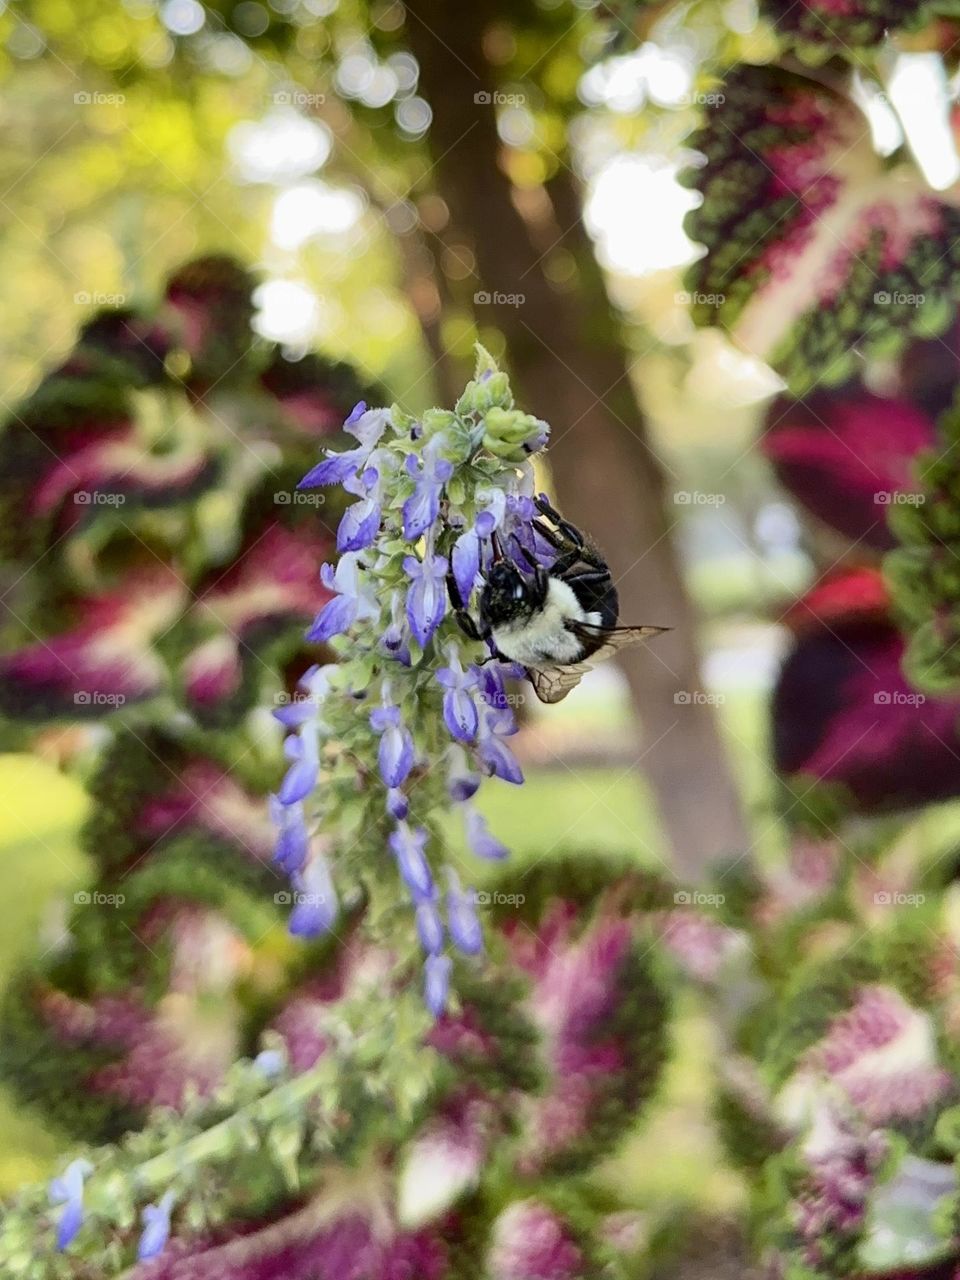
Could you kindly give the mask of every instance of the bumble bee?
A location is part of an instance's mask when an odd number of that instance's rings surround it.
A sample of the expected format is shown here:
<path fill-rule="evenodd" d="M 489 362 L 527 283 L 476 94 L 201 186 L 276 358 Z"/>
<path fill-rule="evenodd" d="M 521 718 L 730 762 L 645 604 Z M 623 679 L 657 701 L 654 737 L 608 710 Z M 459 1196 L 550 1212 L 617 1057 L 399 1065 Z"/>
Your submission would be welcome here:
<path fill-rule="evenodd" d="M 627 645 L 670 629 L 657 626 L 618 626 L 619 598 L 608 567 L 598 552 L 587 543 L 580 531 L 567 521 L 542 496 L 536 499 L 537 510 L 552 523 L 534 520 L 535 531 L 558 553 L 549 568 L 543 568 L 523 546 L 519 549 L 530 571 L 526 573 L 506 555 L 496 532 L 491 537 L 494 555 L 480 592 L 478 621 L 466 610 L 452 574 L 448 578 L 448 588 L 459 626 L 473 639 L 489 642 L 493 651 L 491 656 L 522 665 L 540 701 L 552 704 L 563 699 L 592 667 Z"/>

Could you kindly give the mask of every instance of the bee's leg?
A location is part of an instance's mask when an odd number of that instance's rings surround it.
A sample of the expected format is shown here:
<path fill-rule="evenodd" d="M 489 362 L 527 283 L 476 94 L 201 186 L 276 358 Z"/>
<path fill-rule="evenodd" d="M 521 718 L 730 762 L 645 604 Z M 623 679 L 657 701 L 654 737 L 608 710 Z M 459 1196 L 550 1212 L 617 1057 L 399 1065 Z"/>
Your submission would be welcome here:
<path fill-rule="evenodd" d="M 454 611 L 454 616 L 460 628 L 468 638 L 475 641 L 482 642 L 488 639 L 490 633 L 489 628 L 482 628 L 466 608 L 454 575 L 452 571 L 447 573 L 446 580 L 448 596 Z"/>

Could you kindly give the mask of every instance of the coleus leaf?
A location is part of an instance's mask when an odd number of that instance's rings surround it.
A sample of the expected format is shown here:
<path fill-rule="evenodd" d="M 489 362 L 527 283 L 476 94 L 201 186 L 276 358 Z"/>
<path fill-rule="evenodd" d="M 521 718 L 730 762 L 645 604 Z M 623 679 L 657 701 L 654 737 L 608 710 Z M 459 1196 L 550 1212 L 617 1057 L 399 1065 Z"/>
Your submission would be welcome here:
<path fill-rule="evenodd" d="M 71 620 L 61 632 L 30 642 L 0 661 L 0 707 L 10 717 L 31 719 L 99 717 L 157 694 L 167 682 L 167 668 L 154 647 L 154 641 L 170 627 L 183 610 L 187 594 L 185 585 L 170 566 L 154 564 L 134 567 L 114 586 L 102 594 L 73 602 Z"/>
<path fill-rule="evenodd" d="M 854 61 L 862 51 L 876 48 L 893 32 L 899 29 L 913 30 L 921 26 L 938 6 L 910 0 L 845 0 L 840 4 L 823 0 L 764 0 L 760 7 L 762 16 L 767 18 L 790 46 L 808 63 L 819 64 L 834 56 Z"/>
<path fill-rule="evenodd" d="M 884 551 L 896 543 L 885 516 L 900 495 L 917 489 L 916 459 L 919 452 L 933 443 L 935 436 L 932 420 L 908 399 L 878 396 L 868 391 L 857 379 L 840 388 L 818 390 L 798 400 L 786 397 L 776 399 L 768 410 L 761 448 L 773 464 L 781 484 L 815 516 L 856 543 Z"/>
<path fill-rule="evenodd" d="M 257 700 L 263 675 L 289 659 L 294 651 L 303 647 L 303 630 L 332 596 L 318 576 L 316 565 L 330 559 L 333 550 L 332 535 L 315 507 L 292 505 L 297 494 L 292 488 L 273 490 L 278 481 L 271 481 L 269 494 L 252 495 L 240 543 L 230 568 L 212 572 L 197 587 L 195 600 L 184 623 L 189 645 L 179 662 L 184 700 L 198 720 L 206 726 L 233 722 Z"/>
<path fill-rule="evenodd" d="M 190 261 L 173 274 L 167 282 L 165 304 L 158 318 L 173 342 L 187 353 L 191 364 L 183 380 L 195 392 L 204 394 L 218 383 L 229 378 L 241 379 L 256 338 L 251 326 L 254 310 L 252 297 L 254 280 L 235 260 L 226 255 L 210 255 Z"/>
<path fill-rule="evenodd" d="M 960 784 L 956 768 L 960 700 L 924 697 L 907 682 L 901 668 L 905 640 L 890 619 L 886 593 L 879 572 L 867 569 L 836 571 L 793 606 L 786 618 L 797 638 L 780 671 L 772 701 L 774 765 L 781 774 L 842 786 L 847 800 L 864 812 L 903 809 L 956 795 Z"/>
<path fill-rule="evenodd" d="M 704 196 L 701 206 L 687 215 L 687 234 L 705 245 L 706 254 L 688 270 L 694 322 L 723 327 L 748 352 L 768 362 L 784 377 L 794 394 L 803 394 L 818 381 L 836 386 L 851 377 L 858 354 L 892 354 L 913 334 L 936 334 L 947 328 L 960 290 L 960 221 L 956 191 L 934 193 L 906 160 L 887 169 L 872 148 L 868 121 L 852 102 L 813 80 L 772 67 L 742 67 L 726 80 L 722 97 L 690 144 L 706 157 L 703 166 L 685 177 Z"/>

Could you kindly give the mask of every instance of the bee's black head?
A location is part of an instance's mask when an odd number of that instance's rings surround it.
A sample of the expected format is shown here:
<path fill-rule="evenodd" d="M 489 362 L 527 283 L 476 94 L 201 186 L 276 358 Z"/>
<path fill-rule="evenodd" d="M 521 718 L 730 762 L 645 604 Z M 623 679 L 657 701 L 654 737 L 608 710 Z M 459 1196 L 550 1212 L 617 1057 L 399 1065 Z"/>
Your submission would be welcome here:
<path fill-rule="evenodd" d="M 483 619 L 493 627 L 531 613 L 536 606 L 534 587 L 510 560 L 501 559 L 494 561 L 487 573 L 480 600 L 480 612 Z"/>

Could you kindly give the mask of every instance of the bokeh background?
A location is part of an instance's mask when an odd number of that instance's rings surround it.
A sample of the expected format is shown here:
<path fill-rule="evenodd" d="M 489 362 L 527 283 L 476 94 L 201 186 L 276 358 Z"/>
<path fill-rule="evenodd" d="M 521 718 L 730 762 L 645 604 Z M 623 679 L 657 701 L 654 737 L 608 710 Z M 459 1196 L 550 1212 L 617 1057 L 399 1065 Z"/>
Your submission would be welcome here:
<path fill-rule="evenodd" d="M 228 254 L 256 274 L 254 331 L 293 362 L 317 349 L 413 412 L 450 400 L 469 375 L 477 340 L 510 368 L 523 407 L 548 419 L 563 442 L 545 479 L 569 517 L 599 538 L 624 586 L 626 621 L 672 624 L 678 631 L 661 652 L 595 673 L 561 708 L 527 708 L 519 746 L 529 784 L 485 797 L 484 808 L 519 862 L 582 847 L 621 852 L 652 868 L 694 873 L 714 857 L 751 852 L 773 866 L 790 841 L 771 743 L 770 696 L 792 635 L 784 619 L 821 570 L 846 556 L 791 499 L 757 441 L 782 382 L 764 362 L 711 327 L 695 328 L 683 272 L 702 252 L 683 228 L 699 197 L 677 177 L 694 157 L 688 139 L 720 90 L 710 71 L 719 61 L 765 62 L 776 47 L 772 26 L 748 0 L 623 8 L 562 0 L 484 0 L 476 5 L 322 0 L 22 0 L 0 13 L 0 217 L 0 383 L 9 421 L 45 372 L 66 358 L 80 328 L 101 308 L 154 306 L 173 270 L 204 254 Z M 77 835 L 90 805 L 82 781 L 102 729 L 10 724 L 0 765 L 0 875 L 5 886 L 0 937 L 0 978 L 58 937 L 74 893 L 91 878 Z M 666 1080 L 649 1122 L 608 1165 L 605 1176 L 639 1205 L 692 1205 L 725 1213 L 743 1205 L 744 1185 L 720 1155 L 708 1120 L 707 1025 L 693 997 L 684 997 Z M 901 51 L 887 97 L 859 90 L 879 152 L 895 150 L 907 125 L 930 184 L 946 188 L 960 168 L 942 113 L 946 90 L 924 51 Z M 66 1141 L 43 1118 L 0 1090 L 0 1191 L 48 1174 Z M 947 849 L 960 831 L 960 812 L 949 801 L 924 811 L 911 830 L 930 849 Z M 4 635 L 14 648 L 22 637 L 17 601 L 44 567 L 41 558 L 8 571 Z"/>

